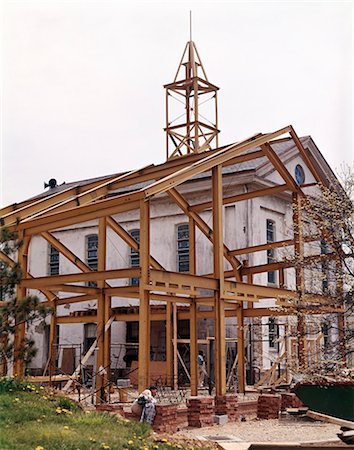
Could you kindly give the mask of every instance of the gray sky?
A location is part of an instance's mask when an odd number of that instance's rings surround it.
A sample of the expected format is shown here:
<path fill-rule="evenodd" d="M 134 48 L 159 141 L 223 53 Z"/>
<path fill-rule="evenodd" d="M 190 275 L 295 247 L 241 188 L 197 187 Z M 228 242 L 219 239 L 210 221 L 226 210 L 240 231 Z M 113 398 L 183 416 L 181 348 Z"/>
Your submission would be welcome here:
<path fill-rule="evenodd" d="M 43 182 L 55 177 L 61 183 L 128 170 L 165 161 L 164 110 L 164 91 L 162 85 L 172 81 L 189 34 L 189 10 L 193 9 L 193 37 L 210 81 L 220 87 L 219 108 L 220 146 L 240 140 L 258 132 L 269 132 L 292 123 L 299 135 L 311 135 L 333 169 L 339 168 L 341 163 L 354 164 L 353 129 L 354 120 L 353 69 L 354 3 L 350 1 L 320 2 L 239 2 L 97 1 L 67 1 L 3 0 L 1 5 L 2 27 L 1 166 L 1 204 L 5 205 L 26 199 L 43 191 Z"/>

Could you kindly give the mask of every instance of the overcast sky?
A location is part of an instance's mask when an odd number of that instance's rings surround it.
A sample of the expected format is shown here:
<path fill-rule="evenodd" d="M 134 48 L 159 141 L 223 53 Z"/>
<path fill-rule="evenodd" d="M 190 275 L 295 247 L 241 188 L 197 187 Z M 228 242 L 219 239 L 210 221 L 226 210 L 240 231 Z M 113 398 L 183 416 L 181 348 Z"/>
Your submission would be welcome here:
<path fill-rule="evenodd" d="M 299 2 L 262 2 L 212 1 L 192 2 L 144 1 L 29 1 L 3 0 L 1 8 L 2 24 L 1 166 L 1 205 L 19 202 L 43 191 L 43 182 L 55 177 L 61 183 L 129 170 L 165 160 L 164 116 L 165 112 L 163 83 L 172 82 L 189 33 L 189 10 L 193 9 L 193 37 L 210 81 L 219 87 L 219 111 L 220 145 L 231 143 L 259 132 L 270 132 L 292 123 L 299 135 L 311 135 L 334 171 L 342 162 L 353 165 L 353 103 L 353 61 L 353 1 Z"/>

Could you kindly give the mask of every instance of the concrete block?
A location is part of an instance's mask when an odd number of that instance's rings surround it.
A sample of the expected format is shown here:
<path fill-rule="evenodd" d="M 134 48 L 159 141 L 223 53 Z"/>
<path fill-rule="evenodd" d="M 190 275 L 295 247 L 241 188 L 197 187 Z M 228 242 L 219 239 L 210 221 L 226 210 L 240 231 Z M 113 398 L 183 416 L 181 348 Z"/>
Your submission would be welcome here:
<path fill-rule="evenodd" d="M 228 417 L 225 413 L 224 415 L 215 415 L 214 418 L 214 423 L 216 423 L 218 425 L 225 425 L 228 421 Z"/>

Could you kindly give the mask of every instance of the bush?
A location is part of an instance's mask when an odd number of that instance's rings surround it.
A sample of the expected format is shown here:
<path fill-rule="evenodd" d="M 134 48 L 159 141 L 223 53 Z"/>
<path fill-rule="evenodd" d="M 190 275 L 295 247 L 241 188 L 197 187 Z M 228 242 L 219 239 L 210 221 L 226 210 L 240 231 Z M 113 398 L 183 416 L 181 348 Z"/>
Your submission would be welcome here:
<path fill-rule="evenodd" d="M 22 381 L 18 379 L 11 377 L 1 377 L 0 380 L 0 393 L 14 392 L 16 391 L 23 390 L 26 388 L 26 384 Z"/>

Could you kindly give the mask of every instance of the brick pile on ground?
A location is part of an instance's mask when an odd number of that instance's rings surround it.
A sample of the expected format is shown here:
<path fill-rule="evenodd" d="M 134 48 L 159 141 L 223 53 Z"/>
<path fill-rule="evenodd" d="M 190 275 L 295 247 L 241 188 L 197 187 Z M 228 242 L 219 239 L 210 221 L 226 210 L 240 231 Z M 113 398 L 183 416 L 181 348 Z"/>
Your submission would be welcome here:
<path fill-rule="evenodd" d="M 231 421 L 236 421 L 238 418 L 238 399 L 237 395 L 230 394 L 228 395 L 215 396 L 215 415 L 227 415 L 230 422 Z"/>
<path fill-rule="evenodd" d="M 257 406 L 257 417 L 261 419 L 277 419 L 279 414 L 281 403 L 281 396 L 277 394 L 263 394 L 259 396 Z"/>
<path fill-rule="evenodd" d="M 197 427 L 199 428 L 213 425 L 214 411 L 214 398 L 207 396 L 203 397 L 195 396 L 189 398 L 187 403 L 188 411 L 188 425 L 192 427 Z"/>
<path fill-rule="evenodd" d="M 288 408 L 299 408 L 305 406 L 299 398 L 293 393 L 281 393 L 281 410 L 284 411 Z"/>
<path fill-rule="evenodd" d="M 156 404 L 156 415 L 153 424 L 153 431 L 160 433 L 175 433 L 177 430 L 177 404 L 163 404 L 159 403 L 161 404 Z"/>

